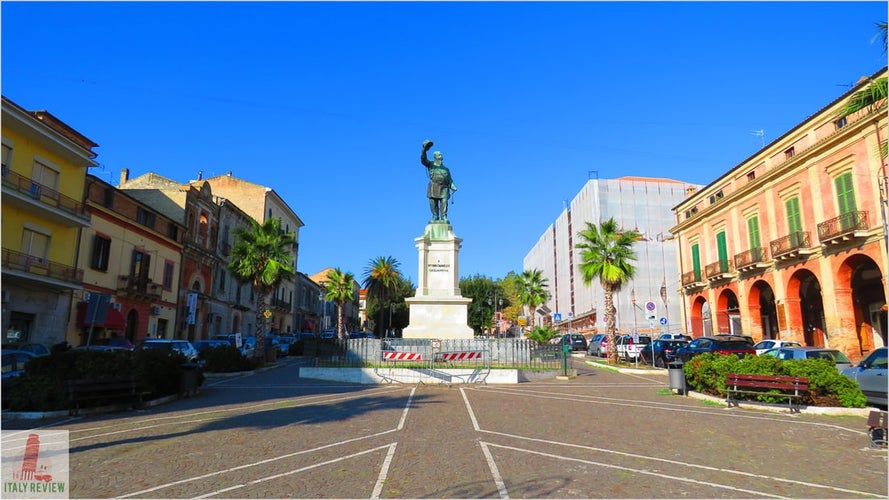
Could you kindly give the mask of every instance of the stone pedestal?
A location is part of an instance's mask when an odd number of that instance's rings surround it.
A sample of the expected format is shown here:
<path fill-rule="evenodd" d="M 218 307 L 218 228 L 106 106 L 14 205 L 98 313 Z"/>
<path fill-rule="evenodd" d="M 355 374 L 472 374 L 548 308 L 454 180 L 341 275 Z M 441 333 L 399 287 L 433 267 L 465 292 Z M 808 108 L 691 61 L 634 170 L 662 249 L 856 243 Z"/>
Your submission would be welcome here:
<path fill-rule="evenodd" d="M 446 339 L 470 339 L 474 337 L 474 332 L 468 325 L 467 307 L 473 300 L 462 297 L 459 287 L 459 275 L 458 256 L 462 240 L 456 237 L 450 224 L 442 221 L 435 221 L 428 223 L 423 235 L 415 240 L 419 254 L 418 287 L 414 297 L 405 299 L 410 311 L 410 325 L 402 331 L 402 338 Z"/>

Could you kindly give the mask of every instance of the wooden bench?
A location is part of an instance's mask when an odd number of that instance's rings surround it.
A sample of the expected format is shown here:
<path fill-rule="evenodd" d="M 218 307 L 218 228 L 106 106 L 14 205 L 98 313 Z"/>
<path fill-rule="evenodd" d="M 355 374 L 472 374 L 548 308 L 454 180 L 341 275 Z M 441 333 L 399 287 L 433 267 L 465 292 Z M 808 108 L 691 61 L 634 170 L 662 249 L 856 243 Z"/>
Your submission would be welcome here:
<path fill-rule="evenodd" d="M 799 412 L 799 401 L 809 392 L 809 379 L 801 377 L 730 373 L 726 377 L 726 401 L 729 407 L 738 405 L 738 400 L 735 396 L 739 394 L 757 395 L 767 395 L 782 398 L 787 398 L 791 413 Z"/>
<path fill-rule="evenodd" d="M 132 376 L 123 377 L 79 379 L 66 381 L 70 415 L 77 415 L 83 403 L 94 402 L 104 402 L 108 403 L 126 401 L 134 407 L 140 406 L 142 402 L 142 391 L 136 377 Z"/>
<path fill-rule="evenodd" d="M 867 425 L 869 426 L 868 435 L 870 439 L 870 446 L 873 448 L 883 448 L 887 447 L 887 424 L 887 412 L 879 411 L 870 411 Z"/>

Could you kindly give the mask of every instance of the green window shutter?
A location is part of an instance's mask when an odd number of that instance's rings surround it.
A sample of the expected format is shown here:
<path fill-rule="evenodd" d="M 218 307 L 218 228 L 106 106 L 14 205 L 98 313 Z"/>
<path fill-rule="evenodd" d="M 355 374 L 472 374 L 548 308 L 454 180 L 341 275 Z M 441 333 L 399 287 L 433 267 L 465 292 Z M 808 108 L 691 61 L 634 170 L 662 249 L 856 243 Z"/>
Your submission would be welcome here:
<path fill-rule="evenodd" d="M 856 211 L 856 206 L 855 195 L 852 180 L 852 173 L 848 172 L 836 178 L 835 183 L 840 214 L 843 214 Z"/>
<path fill-rule="evenodd" d="M 695 275 L 695 280 L 701 280 L 701 270 L 699 250 L 699 244 L 694 244 L 691 249 L 692 251 L 693 268 Z"/>
<path fill-rule="evenodd" d="M 758 222 L 758 218 L 759 217 L 755 216 L 748 219 L 747 222 L 748 235 L 749 245 L 751 249 L 756 249 L 760 247 L 761 243 L 759 227 Z"/>
<path fill-rule="evenodd" d="M 798 196 L 785 201 L 785 207 L 787 216 L 788 232 L 790 235 L 793 246 L 798 246 L 802 241 L 802 235 L 799 234 L 802 230 L 801 216 Z"/>
<path fill-rule="evenodd" d="M 724 231 L 720 232 L 716 235 L 717 243 L 717 247 L 719 264 L 719 268 L 722 273 L 728 271 L 728 256 L 726 240 L 726 235 Z"/>

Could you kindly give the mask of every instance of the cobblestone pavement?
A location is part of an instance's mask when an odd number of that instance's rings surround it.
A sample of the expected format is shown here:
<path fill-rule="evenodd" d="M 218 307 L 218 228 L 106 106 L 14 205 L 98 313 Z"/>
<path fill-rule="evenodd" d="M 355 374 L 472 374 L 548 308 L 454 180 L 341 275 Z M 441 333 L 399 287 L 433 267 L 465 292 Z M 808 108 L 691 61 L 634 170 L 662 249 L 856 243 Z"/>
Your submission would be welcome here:
<path fill-rule="evenodd" d="M 577 358 L 578 379 L 550 380 L 512 385 L 398 385 L 363 386 L 300 379 L 294 363 L 234 379 L 209 379 L 198 396 L 140 411 L 46 422 L 39 425 L 70 430 L 70 498 L 738 498 L 887 498 L 887 451 L 868 448 L 865 417 L 776 413 L 716 406 L 705 401 L 669 394 L 666 375 L 633 375 L 588 368 Z M 33 427 L 34 421 L 4 422 L 4 429 Z"/>

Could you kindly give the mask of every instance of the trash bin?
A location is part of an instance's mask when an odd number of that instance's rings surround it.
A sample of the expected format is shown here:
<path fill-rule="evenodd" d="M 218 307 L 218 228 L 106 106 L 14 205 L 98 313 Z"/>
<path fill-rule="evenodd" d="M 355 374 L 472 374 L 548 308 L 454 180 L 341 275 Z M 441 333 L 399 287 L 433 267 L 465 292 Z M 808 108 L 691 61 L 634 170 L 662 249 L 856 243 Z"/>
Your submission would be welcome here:
<path fill-rule="evenodd" d="M 677 390 L 678 394 L 687 395 L 686 384 L 686 379 L 683 367 L 684 363 L 681 361 L 672 361 L 668 363 L 669 387 L 672 390 Z"/>
<path fill-rule="evenodd" d="M 180 384 L 180 394 L 186 396 L 196 395 L 198 393 L 198 389 L 202 382 L 202 369 L 200 365 L 196 363 L 184 363 L 181 365 Z"/>

